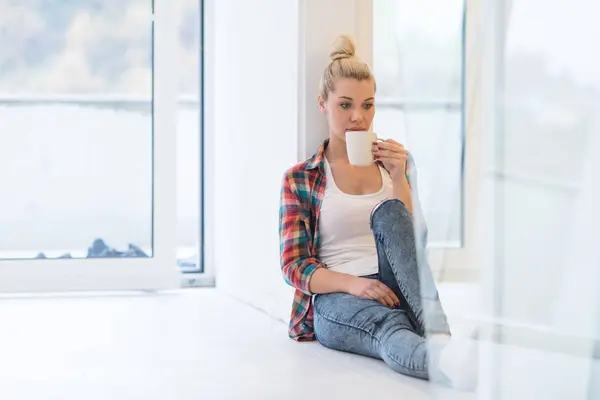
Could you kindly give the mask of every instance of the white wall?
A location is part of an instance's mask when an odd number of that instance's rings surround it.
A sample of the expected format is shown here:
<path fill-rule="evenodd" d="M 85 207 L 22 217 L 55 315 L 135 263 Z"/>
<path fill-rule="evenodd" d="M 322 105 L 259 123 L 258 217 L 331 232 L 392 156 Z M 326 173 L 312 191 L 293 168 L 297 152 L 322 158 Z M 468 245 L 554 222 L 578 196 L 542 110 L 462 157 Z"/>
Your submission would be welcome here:
<path fill-rule="evenodd" d="M 366 20 L 370 26 L 371 15 L 367 12 L 359 15 L 358 10 L 368 10 L 371 2 L 364 0 L 256 0 L 249 2 L 234 0 L 214 0 L 208 3 L 207 12 L 212 21 L 209 26 L 207 52 L 214 63 L 207 66 L 207 122 L 208 148 L 206 176 L 207 216 L 207 268 L 215 271 L 217 288 L 286 322 L 290 313 L 293 289 L 285 284 L 281 274 L 279 259 L 278 218 L 280 187 L 284 171 L 306 155 L 314 153 L 319 142 L 327 135 L 324 123 L 317 110 L 316 101 L 318 74 L 324 67 L 333 39 L 341 33 L 355 34 L 363 53 L 371 51 L 363 44 L 364 38 L 360 33 Z"/>
<path fill-rule="evenodd" d="M 300 18 L 299 30 L 298 34 L 300 43 L 299 54 L 299 74 L 300 102 L 298 126 L 301 133 L 299 140 L 299 159 L 303 159 L 313 154 L 322 142 L 328 135 L 326 123 L 316 105 L 318 93 L 318 85 L 321 74 L 329 62 L 329 56 L 334 40 L 341 34 L 351 34 L 355 40 L 357 47 L 357 56 L 373 66 L 373 9 L 372 0 L 299 0 Z"/>
<path fill-rule="evenodd" d="M 214 215 L 214 241 L 214 264 L 217 286 L 240 299 L 270 311 L 284 298 L 289 298 L 291 291 L 285 285 L 279 272 L 278 225 L 279 186 L 284 170 L 296 162 L 298 91 L 297 79 L 298 61 L 297 39 L 298 9 L 295 1 L 257 0 L 248 3 L 237 0 L 216 0 L 214 4 L 214 47 L 213 130 L 214 150 Z"/>

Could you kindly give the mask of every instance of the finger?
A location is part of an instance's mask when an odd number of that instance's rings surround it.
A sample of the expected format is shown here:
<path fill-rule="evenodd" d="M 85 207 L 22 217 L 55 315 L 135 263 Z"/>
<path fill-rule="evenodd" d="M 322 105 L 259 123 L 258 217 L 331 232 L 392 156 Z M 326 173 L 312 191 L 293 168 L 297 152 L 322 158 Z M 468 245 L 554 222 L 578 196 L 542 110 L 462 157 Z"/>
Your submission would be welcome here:
<path fill-rule="evenodd" d="M 406 159 L 407 155 L 405 151 L 385 150 L 381 149 L 377 149 L 374 153 L 376 155 L 387 157 L 401 158 Z"/>
<path fill-rule="evenodd" d="M 374 154 L 388 155 L 395 154 L 404 155 L 402 156 L 407 157 L 407 151 L 403 148 L 390 148 L 386 149 L 380 148 L 376 148 L 374 149 L 373 150 Z"/>
<path fill-rule="evenodd" d="M 378 142 L 376 143 L 378 147 L 385 149 L 400 149 L 405 150 L 405 147 L 401 144 L 397 142 L 390 139 L 389 140 L 382 142 Z"/>
<path fill-rule="evenodd" d="M 380 293 L 376 293 L 373 298 L 374 300 L 378 302 L 382 305 L 388 308 L 394 308 L 394 306 L 392 300 L 386 296 L 385 296 Z"/>
<path fill-rule="evenodd" d="M 373 288 L 369 289 L 368 288 L 365 292 L 366 297 L 373 300 L 378 302 L 384 305 L 386 305 L 383 301 L 379 292 Z"/>
<path fill-rule="evenodd" d="M 397 306 L 400 304 L 400 300 L 399 299 L 396 295 L 393 290 L 386 285 L 380 282 L 380 285 L 379 285 L 384 292 L 385 290 L 386 295 L 392 300 L 393 306 Z"/>
<path fill-rule="evenodd" d="M 393 298 L 388 294 L 387 293 L 384 297 L 386 304 L 389 308 L 394 308 L 396 307 L 396 303 Z"/>
<path fill-rule="evenodd" d="M 392 156 L 384 156 L 376 155 L 374 156 L 375 160 L 376 160 L 388 163 L 391 163 L 395 165 L 405 165 L 407 161 L 408 160 L 404 157 Z"/>
<path fill-rule="evenodd" d="M 375 161 L 381 163 L 382 163 L 383 167 L 387 169 L 388 168 L 394 166 L 392 167 L 407 169 L 407 161 L 403 159 L 392 158 L 380 157 L 375 157 Z"/>
<path fill-rule="evenodd" d="M 405 146 L 401 143 L 393 139 L 388 139 L 382 142 L 384 143 L 388 143 L 390 144 L 399 146 L 403 147 Z"/>
<path fill-rule="evenodd" d="M 368 289 L 367 289 L 366 293 L 369 298 L 376 301 L 385 306 L 389 306 L 388 305 L 384 297 L 384 293 L 382 291 L 378 290 L 377 286 L 373 286 Z"/>
<path fill-rule="evenodd" d="M 388 293 L 388 295 L 392 298 L 393 302 L 396 307 L 400 305 L 400 301 L 398 297 L 390 288 L 386 286 L 385 288 L 387 289 Z"/>
<path fill-rule="evenodd" d="M 380 285 L 379 285 L 373 289 L 378 293 L 379 299 L 380 302 L 390 308 L 394 308 L 395 304 L 394 300 L 390 295 L 385 289 L 385 288 Z"/>
<path fill-rule="evenodd" d="M 404 167 L 407 165 L 406 164 L 405 160 L 395 158 L 377 157 L 376 156 L 375 161 L 377 161 L 383 163 L 384 165 L 398 167 Z"/>
<path fill-rule="evenodd" d="M 382 149 L 383 150 L 387 150 L 399 152 L 406 152 L 406 150 L 403 145 L 397 143 L 383 142 L 379 141 L 381 142 L 374 142 L 373 141 L 372 146 L 374 150 Z"/>
<path fill-rule="evenodd" d="M 389 143 L 393 143 L 403 146 L 403 144 L 400 144 L 402 143 L 396 141 L 396 140 L 389 138 L 391 139 L 387 139 L 383 141 Z"/>
<path fill-rule="evenodd" d="M 389 150 L 379 149 L 375 148 L 374 150 L 373 148 L 373 156 L 389 157 L 400 158 L 407 158 L 406 152 L 405 152 L 401 150 Z"/>

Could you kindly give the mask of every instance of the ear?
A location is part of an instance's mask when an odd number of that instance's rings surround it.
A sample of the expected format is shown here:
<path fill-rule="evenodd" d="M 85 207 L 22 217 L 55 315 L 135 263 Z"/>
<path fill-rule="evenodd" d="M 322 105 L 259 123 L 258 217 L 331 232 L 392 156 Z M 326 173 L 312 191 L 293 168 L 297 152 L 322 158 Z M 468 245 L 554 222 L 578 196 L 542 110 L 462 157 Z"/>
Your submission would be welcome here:
<path fill-rule="evenodd" d="M 326 105 L 325 101 L 321 95 L 319 95 L 318 98 L 318 105 L 321 112 L 321 113 L 325 114 L 327 111 Z"/>

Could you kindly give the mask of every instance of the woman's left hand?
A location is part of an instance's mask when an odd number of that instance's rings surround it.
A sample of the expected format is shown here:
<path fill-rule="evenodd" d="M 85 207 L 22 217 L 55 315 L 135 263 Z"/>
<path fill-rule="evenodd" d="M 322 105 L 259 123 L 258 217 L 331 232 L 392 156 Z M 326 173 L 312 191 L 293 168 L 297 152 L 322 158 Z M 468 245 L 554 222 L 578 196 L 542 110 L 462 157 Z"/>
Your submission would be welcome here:
<path fill-rule="evenodd" d="M 390 174 L 390 176 L 394 182 L 400 182 L 406 178 L 407 151 L 403 145 L 391 139 L 386 139 L 388 140 L 375 142 L 373 144 L 373 151 L 376 161 L 381 161 L 384 167 Z"/>

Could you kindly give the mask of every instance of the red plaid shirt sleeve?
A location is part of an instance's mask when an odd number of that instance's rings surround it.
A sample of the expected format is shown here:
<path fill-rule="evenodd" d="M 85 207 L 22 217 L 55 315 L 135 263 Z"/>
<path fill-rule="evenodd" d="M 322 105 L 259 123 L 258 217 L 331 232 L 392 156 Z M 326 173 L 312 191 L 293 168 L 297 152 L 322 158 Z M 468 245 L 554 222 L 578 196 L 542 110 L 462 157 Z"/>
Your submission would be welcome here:
<path fill-rule="evenodd" d="M 314 272 L 325 266 L 314 256 L 313 245 L 313 233 L 311 227 L 310 191 L 305 183 L 306 179 L 298 178 L 295 174 L 301 174 L 300 171 L 289 171 L 284 178 L 281 191 L 280 210 L 280 225 L 279 230 L 281 263 L 282 273 L 287 283 L 307 295 L 311 295 L 310 288 L 310 281 Z"/>

